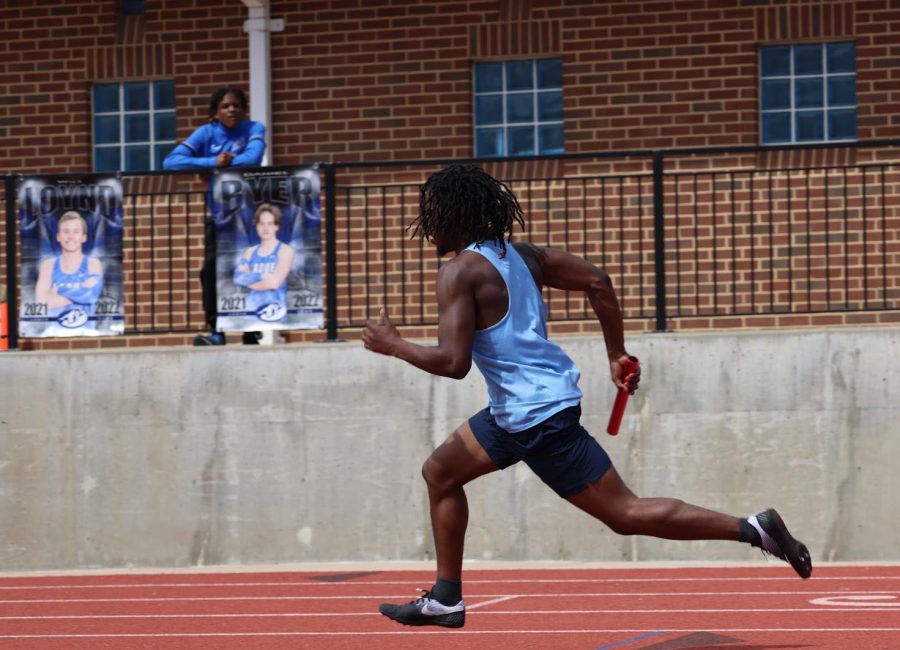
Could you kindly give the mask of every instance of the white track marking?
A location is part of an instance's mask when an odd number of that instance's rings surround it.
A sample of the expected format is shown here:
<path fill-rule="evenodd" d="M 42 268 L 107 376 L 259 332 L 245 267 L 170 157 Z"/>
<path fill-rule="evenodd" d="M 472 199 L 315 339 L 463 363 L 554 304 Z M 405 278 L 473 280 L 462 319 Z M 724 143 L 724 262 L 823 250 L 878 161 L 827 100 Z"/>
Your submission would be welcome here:
<path fill-rule="evenodd" d="M 864 608 L 868 611 L 874 608 L 900 608 L 900 601 L 896 596 L 868 594 L 864 595 L 842 595 L 844 594 L 814 599 L 810 601 L 811 604 L 818 605 L 846 607 Z"/>
<path fill-rule="evenodd" d="M 9 620 L 72 620 L 95 619 L 196 619 L 264 618 L 311 618 L 379 616 L 379 612 L 367 611 L 365 612 L 338 612 L 316 613 L 307 612 L 273 613 L 186 614 L 110 614 L 70 615 L 20 616 L 0 616 L 0 621 Z M 632 615 L 678 613 L 766 613 L 803 612 L 820 613 L 837 611 L 846 612 L 861 612 L 860 608 L 838 608 L 834 607 L 827 610 L 820 608 L 727 608 L 705 609 L 615 609 L 565 610 L 506 610 L 478 612 L 478 616 L 492 615 L 496 616 L 513 615 L 582 615 L 605 614 L 628 614 Z M 507 600 L 503 598 L 467 607 L 467 613 L 479 607 Z M 881 607 L 876 605 L 865 609 L 864 612 L 879 611 L 896 611 L 891 607 Z"/>
<path fill-rule="evenodd" d="M 368 600 L 377 599 L 388 600 L 406 598 L 409 594 L 368 594 L 362 595 L 309 596 L 228 596 L 184 597 L 178 596 L 166 597 L 84 598 L 27 599 L 16 599 L 0 600 L 0 604 L 56 603 L 143 602 L 235 601 L 266 601 L 355 600 Z M 820 594 L 833 596 L 833 592 L 822 590 L 800 591 L 745 591 L 727 592 L 723 591 L 703 592 L 652 592 L 544 593 L 494 594 L 469 595 L 470 598 L 534 598 L 594 597 L 617 598 L 654 597 L 731 596 L 739 597 L 748 596 L 807 596 Z M 899 590 L 885 590 L 869 591 L 853 590 L 858 593 L 873 594 L 900 594 Z"/>
<path fill-rule="evenodd" d="M 0 635 L 1 639 L 50 639 L 73 638 L 179 638 L 202 637 L 299 637 L 368 636 L 398 636 L 447 635 L 448 631 L 437 631 L 418 629 L 414 632 L 409 631 L 331 632 L 231 632 L 195 633 L 100 634 L 64 634 L 52 635 L 48 634 L 28 635 Z M 887 628 L 725 628 L 721 629 L 705 628 L 689 628 L 667 629 L 671 633 L 699 632 L 714 633 L 753 633 L 762 632 L 785 633 L 823 633 L 900 632 L 900 626 Z M 644 633 L 657 630 L 639 629 L 570 629 L 548 630 L 489 630 L 481 631 L 460 629 L 449 633 L 454 636 L 467 635 L 521 635 L 550 634 L 598 634 L 621 633 Z"/>
<path fill-rule="evenodd" d="M 472 610 L 490 605 L 508 601 L 519 597 L 515 595 L 507 595 L 509 596 L 498 597 L 491 600 L 484 601 L 476 603 L 472 605 L 466 605 L 467 612 Z"/>
<path fill-rule="evenodd" d="M 283 586 L 290 587 L 328 587 L 406 585 L 416 581 L 412 580 L 356 581 L 350 580 L 335 582 L 319 581 L 311 579 L 303 581 L 277 582 L 227 582 L 205 583 L 183 582 L 173 583 L 65 584 L 6 585 L 0 584 L 0 590 L 80 589 L 178 588 L 253 587 Z M 631 583 L 734 582 L 765 582 L 774 581 L 797 582 L 797 577 L 793 575 L 781 577 L 742 577 L 654 578 L 585 578 L 561 579 L 465 579 L 465 585 L 484 584 L 580 584 Z M 827 581 L 875 581 L 900 580 L 900 575 L 892 576 L 815 576 L 816 582 Z"/>

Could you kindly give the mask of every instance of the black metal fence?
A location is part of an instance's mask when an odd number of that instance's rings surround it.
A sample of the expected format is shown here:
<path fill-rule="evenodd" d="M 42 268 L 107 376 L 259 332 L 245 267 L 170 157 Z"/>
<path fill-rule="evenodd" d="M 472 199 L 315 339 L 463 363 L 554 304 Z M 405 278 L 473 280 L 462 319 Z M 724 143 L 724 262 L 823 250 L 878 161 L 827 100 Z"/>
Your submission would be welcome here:
<path fill-rule="evenodd" d="M 676 328 L 680 319 L 899 310 L 900 299 L 900 141 L 880 141 L 834 147 L 734 148 L 593 153 L 540 158 L 479 161 L 488 171 L 508 184 L 518 197 L 526 217 L 526 231 L 513 237 L 570 250 L 607 269 L 614 279 L 626 319 L 645 320 L 647 329 Z M 418 190 L 428 175 L 452 160 L 321 164 L 324 212 L 323 255 L 327 339 L 336 339 L 342 329 L 358 328 L 384 305 L 399 326 L 429 328 L 438 321 L 433 282 L 440 262 L 430 246 L 410 237 L 406 228 L 418 212 Z M 198 276 L 201 260 L 206 181 L 196 174 L 122 174 L 125 194 L 124 278 L 127 334 L 191 333 L 203 326 Z M 10 316 L 9 344 L 16 346 L 17 273 L 16 176 L 4 177 L 5 244 L 0 249 Z M 582 296 L 547 289 L 545 294 L 551 321 L 593 320 L 591 308 Z"/>

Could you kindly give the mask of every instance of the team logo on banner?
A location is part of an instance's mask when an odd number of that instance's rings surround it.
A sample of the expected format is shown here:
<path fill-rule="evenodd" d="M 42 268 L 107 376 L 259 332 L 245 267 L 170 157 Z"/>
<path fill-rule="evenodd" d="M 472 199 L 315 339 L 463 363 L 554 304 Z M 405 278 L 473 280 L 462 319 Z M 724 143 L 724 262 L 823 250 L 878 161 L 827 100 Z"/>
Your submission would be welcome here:
<path fill-rule="evenodd" d="M 124 333 L 122 257 L 123 190 L 119 177 L 105 175 L 86 175 L 78 177 L 20 177 L 18 197 L 21 250 L 21 275 L 22 299 L 19 317 L 19 333 L 26 337 L 60 337 L 114 335 Z"/>
<path fill-rule="evenodd" d="M 242 172 L 236 168 L 218 172 L 213 176 L 211 209 L 217 232 L 217 329 L 224 331 L 251 331 L 285 329 L 311 329 L 323 327 L 320 213 L 320 182 L 317 167 L 305 167 L 287 171 Z"/>

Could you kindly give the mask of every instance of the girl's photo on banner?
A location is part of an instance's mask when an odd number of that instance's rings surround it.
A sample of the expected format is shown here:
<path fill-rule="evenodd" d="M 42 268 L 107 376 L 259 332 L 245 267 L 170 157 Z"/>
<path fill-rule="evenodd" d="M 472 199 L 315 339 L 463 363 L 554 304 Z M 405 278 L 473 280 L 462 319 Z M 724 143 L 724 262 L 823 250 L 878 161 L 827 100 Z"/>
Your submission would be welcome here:
<path fill-rule="evenodd" d="M 216 173 L 213 180 L 211 209 L 217 232 L 216 276 L 217 280 L 217 329 L 221 331 L 250 331 L 292 329 L 314 329 L 323 327 L 320 216 L 320 181 L 316 167 L 306 167 L 288 171 L 244 172 L 232 169 Z"/>
<path fill-rule="evenodd" d="M 87 175 L 79 177 L 21 177 L 19 181 L 18 212 L 21 243 L 21 305 L 19 317 L 19 334 L 25 337 L 62 337 L 115 335 L 124 333 L 122 257 L 123 190 L 120 179 L 106 175 Z"/>

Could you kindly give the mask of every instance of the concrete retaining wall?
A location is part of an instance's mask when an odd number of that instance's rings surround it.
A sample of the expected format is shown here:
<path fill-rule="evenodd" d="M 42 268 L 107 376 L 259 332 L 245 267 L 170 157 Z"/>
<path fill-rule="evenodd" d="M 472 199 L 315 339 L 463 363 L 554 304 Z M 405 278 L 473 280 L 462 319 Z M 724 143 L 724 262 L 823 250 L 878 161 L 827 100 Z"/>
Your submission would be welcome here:
<path fill-rule="evenodd" d="M 0 354 L 0 570 L 71 569 L 136 566 L 179 567 L 218 564 L 360 560 L 423 560 L 432 555 L 430 524 L 420 466 L 432 448 L 486 400 L 476 368 L 463 382 L 432 377 L 399 361 L 371 354 L 353 342 L 286 346 Z M 585 424 L 608 450 L 623 477 L 637 494 L 672 496 L 740 515 L 774 504 L 819 560 L 899 560 L 900 556 L 900 502 L 897 496 L 900 452 L 900 334 L 891 328 L 682 334 L 651 334 L 629 337 L 630 350 L 644 361 L 643 388 L 631 401 L 618 438 L 603 433 L 613 395 L 601 339 L 559 339 L 583 370 Z M 746 546 L 722 542 L 677 542 L 617 536 L 552 494 L 523 466 L 479 479 L 468 491 L 471 511 L 466 557 L 487 560 L 746 560 L 758 556 Z"/>

